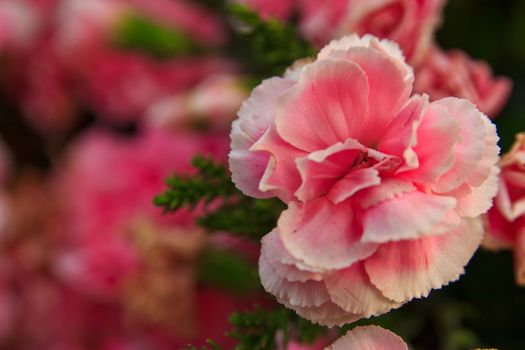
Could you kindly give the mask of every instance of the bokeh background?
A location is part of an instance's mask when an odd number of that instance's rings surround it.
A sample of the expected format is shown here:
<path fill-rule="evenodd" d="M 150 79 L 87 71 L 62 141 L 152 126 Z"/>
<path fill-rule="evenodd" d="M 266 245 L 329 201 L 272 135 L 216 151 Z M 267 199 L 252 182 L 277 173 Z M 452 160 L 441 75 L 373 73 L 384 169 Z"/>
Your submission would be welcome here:
<path fill-rule="evenodd" d="M 164 189 L 163 179 L 173 173 L 191 173 L 190 160 L 193 154 L 208 154 L 223 162 L 227 155 L 229 124 L 253 83 L 282 66 L 262 68 L 248 55 L 241 41 L 228 42 L 232 25 L 226 25 L 221 1 L 130 0 L 126 10 L 115 6 L 88 6 L 87 1 L 27 0 L 28 12 L 0 3 L 0 134 L 6 159 L 0 167 L 0 178 L 3 182 L 0 221 L 0 349 L 109 350 L 176 349 L 190 343 L 200 346 L 208 336 L 227 346 L 233 342 L 224 339 L 229 313 L 255 304 L 272 304 L 261 292 L 256 273 L 257 246 L 222 234 L 210 239 L 193 223 L 198 210 L 165 217 L 150 201 Z M 418 349 L 458 350 L 482 347 L 516 350 L 525 349 L 525 288 L 515 286 L 511 251 L 491 252 L 479 250 L 461 280 L 390 313 L 361 323 L 379 324 L 394 331 Z M 525 0 L 448 0 L 436 41 L 445 49 L 460 48 L 474 58 L 487 61 L 496 74 L 512 78 L 513 90 L 508 104 L 495 120 L 504 152 L 513 143 L 515 133 L 525 129 Z M 2 40 L 9 37 L 13 18 L 23 22 L 17 41 Z M 309 52 L 299 44 L 293 52 Z"/>

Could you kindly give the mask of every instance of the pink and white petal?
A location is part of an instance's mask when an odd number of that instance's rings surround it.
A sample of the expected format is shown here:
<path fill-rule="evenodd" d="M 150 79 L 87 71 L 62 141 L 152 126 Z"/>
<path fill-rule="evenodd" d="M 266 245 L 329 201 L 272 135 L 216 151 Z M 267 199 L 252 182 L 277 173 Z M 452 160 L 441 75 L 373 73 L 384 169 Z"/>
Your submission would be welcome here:
<path fill-rule="evenodd" d="M 363 235 L 360 241 L 365 242 L 381 243 L 411 239 L 416 239 L 428 235 L 437 234 L 440 232 L 433 232 L 432 228 L 437 225 L 446 223 L 446 216 L 448 212 L 456 206 L 456 200 L 452 197 L 439 196 L 427 194 L 417 191 L 402 195 L 401 197 L 388 200 L 368 209 L 363 215 Z M 460 223 L 456 221 L 456 225 Z"/>
<path fill-rule="evenodd" d="M 358 262 L 345 269 L 333 273 L 325 278 L 325 284 L 331 300 L 345 311 L 356 314 L 361 314 L 366 317 L 382 314 L 400 306 L 400 304 L 384 297 L 380 291 L 375 286 L 371 284 L 370 280 L 362 262 Z"/>
<path fill-rule="evenodd" d="M 275 120 L 275 110 L 280 96 L 296 83 L 290 80 L 277 77 L 273 77 L 264 81 L 254 89 L 249 97 L 243 103 L 238 113 L 239 121 L 239 128 L 249 139 L 251 143 L 248 147 L 260 138 L 263 134 Z M 237 144 L 233 143 L 231 148 L 236 148 Z M 232 132 L 232 138 L 235 136 Z"/>
<path fill-rule="evenodd" d="M 281 276 L 278 271 L 273 268 L 268 262 L 265 256 L 261 255 L 259 262 L 259 273 L 262 285 L 267 292 L 275 296 L 279 300 L 284 300 L 288 305 L 303 307 L 317 307 L 329 301 L 329 297 L 324 284 L 325 283 L 311 280 L 304 282 L 292 282 Z"/>
<path fill-rule="evenodd" d="M 397 171 L 400 172 L 407 169 L 413 169 L 419 167 L 419 162 L 416 154 L 413 149 L 417 144 L 417 130 L 423 116 L 429 106 L 428 96 L 413 95 L 410 99 L 393 120 L 384 133 L 378 145 L 378 150 L 385 153 L 398 157 L 405 160 L 405 164 Z"/>
<path fill-rule="evenodd" d="M 310 321 L 315 324 L 317 324 L 331 328 L 335 326 L 340 326 L 358 321 L 360 319 L 365 317 L 362 315 L 358 315 L 346 312 L 332 302 L 328 301 L 328 302 L 318 307 L 295 307 L 289 304 L 283 303 L 286 306 L 292 309 L 300 316 Z"/>
<path fill-rule="evenodd" d="M 415 191 L 416 187 L 412 183 L 392 177 L 381 178 L 381 185 L 368 188 L 358 193 L 355 197 L 355 201 L 363 210 L 375 206 L 384 201 L 402 197 L 403 194 Z"/>
<path fill-rule="evenodd" d="M 373 284 L 388 298 L 400 302 L 405 302 L 413 298 L 426 297 L 432 289 L 436 289 L 458 279 L 464 271 L 464 267 L 477 249 L 483 236 L 483 226 L 480 218 L 466 220 L 457 228 L 449 233 L 436 236 L 431 236 L 413 240 L 388 243 L 380 246 L 376 253 L 365 261 L 365 268 Z"/>
<path fill-rule="evenodd" d="M 408 350 L 407 344 L 397 335 L 390 331 L 377 326 L 363 326 L 357 327 L 348 332 L 324 350 L 350 350 L 354 349 L 359 350 Z"/>
<path fill-rule="evenodd" d="M 444 174 L 432 187 L 433 191 L 439 193 L 449 192 L 460 186 L 469 179 L 482 161 L 485 149 L 485 138 L 487 135 L 487 129 L 485 125 L 484 115 L 469 101 L 451 97 L 432 102 L 432 105 L 437 104 L 447 109 L 450 114 L 456 121 L 460 128 L 460 141 L 456 144 L 455 151 L 455 161 L 451 169 Z"/>
<path fill-rule="evenodd" d="M 362 133 L 364 126 L 362 122 L 364 117 L 368 115 L 368 100 L 369 88 L 367 78 L 363 71 L 357 64 L 346 61 L 322 60 L 314 63 L 305 68 L 301 76 L 300 82 L 286 93 L 278 106 L 276 120 L 277 131 L 282 138 L 299 149 L 312 152 L 326 148 L 338 142 L 343 142 L 349 138 L 357 139 Z"/>
<path fill-rule="evenodd" d="M 353 168 L 358 168 L 369 151 L 358 142 L 352 139 L 348 139 L 343 143 L 339 142 L 325 149 L 310 153 L 305 157 L 300 158 L 296 160 L 298 170 L 301 176 L 302 181 L 301 185 L 295 194 L 299 200 L 305 202 L 321 196 L 327 194 L 336 183 L 354 170 Z M 375 152 L 368 157 L 374 157 L 381 161 L 386 156 L 378 152 Z M 355 188 L 364 188 L 369 185 L 360 183 L 348 183 Z M 367 173 L 376 173 L 375 183 L 379 181 L 377 170 L 372 169 Z M 357 182 L 361 179 L 358 175 L 352 178 L 353 182 Z M 364 181 L 369 182 L 366 177 Z"/>
<path fill-rule="evenodd" d="M 361 230 L 354 218 L 354 212 L 351 204 L 347 202 L 335 205 L 324 197 L 306 203 L 290 202 L 288 209 L 281 214 L 278 224 L 281 239 L 287 251 L 293 256 L 307 265 L 316 267 L 328 271 L 347 267 L 354 263 L 371 255 L 377 247 L 377 243 L 360 243 Z"/>
<path fill-rule="evenodd" d="M 493 200 L 498 191 L 499 185 L 499 178 L 500 168 L 494 165 L 491 170 L 491 172 L 485 182 L 477 187 L 470 187 L 470 194 L 463 196 L 457 196 L 457 205 L 456 210 L 458 214 L 464 217 L 471 217 L 473 218 L 485 213 L 493 206 Z"/>
<path fill-rule="evenodd" d="M 393 41 L 382 39 L 384 40 L 379 40 L 374 36 L 367 34 L 361 37 L 356 34 L 344 35 L 339 39 L 332 40 L 329 44 L 322 48 L 317 56 L 318 60 L 330 58 L 339 55 L 339 51 L 346 51 L 352 48 L 361 47 L 371 47 L 391 57 L 404 72 L 404 80 L 408 82 L 413 82 L 414 76 L 412 68 L 406 63 L 405 58 L 398 44 Z"/>
<path fill-rule="evenodd" d="M 232 178 L 232 181 L 241 192 L 248 196 L 256 198 L 269 198 L 274 196 L 274 194 L 270 192 L 263 192 L 259 190 L 259 185 L 268 165 L 270 158 L 270 154 L 266 152 L 262 152 L 243 150 L 238 150 L 232 149 L 229 154 L 229 165 Z"/>
<path fill-rule="evenodd" d="M 263 256 L 274 270 L 278 271 L 279 275 L 292 282 L 304 282 L 309 280 L 320 281 L 323 279 L 323 275 L 314 269 L 312 271 L 301 269 L 304 265 L 287 252 L 279 236 L 279 230 L 276 228 L 262 238 L 261 245 L 261 256 Z"/>
<path fill-rule="evenodd" d="M 367 168 L 358 170 L 352 172 L 336 183 L 330 190 L 327 195 L 327 198 L 331 201 L 336 204 L 340 203 L 350 198 L 360 191 L 367 188 L 380 185 L 381 179 L 377 170 L 373 168 Z"/>
<path fill-rule="evenodd" d="M 293 199 L 296 191 L 301 183 L 301 178 L 296 166 L 296 159 L 305 156 L 304 152 L 294 147 L 282 139 L 277 133 L 273 125 L 265 133 L 250 149 L 252 151 L 262 151 L 269 152 L 271 156 L 263 175 L 260 181 L 258 190 L 262 192 L 270 192 L 277 196 L 286 203 Z"/>
<path fill-rule="evenodd" d="M 399 175 L 405 178 L 415 182 L 431 184 L 436 181 L 454 165 L 455 144 L 460 140 L 459 130 L 459 125 L 445 108 L 436 104 L 431 104 L 424 114 L 417 130 L 417 144 L 412 148 L 418 157 L 419 166 L 415 169 L 404 172 Z"/>
<path fill-rule="evenodd" d="M 246 195 L 258 198 L 267 198 L 273 196 L 271 193 L 266 193 L 262 192 L 258 189 L 260 181 L 267 166 L 270 156 L 267 152 L 253 152 L 249 151 L 250 147 L 263 135 L 273 122 L 275 117 L 275 107 L 278 97 L 287 89 L 293 85 L 293 82 L 280 78 L 272 78 L 262 82 L 259 86 L 255 88 L 250 96 L 243 104 L 238 114 L 239 118 L 232 123 L 232 129 L 230 134 L 231 142 L 231 151 L 229 155 L 229 164 L 232 175 L 232 180 L 241 191 Z"/>
<path fill-rule="evenodd" d="M 368 145 L 376 144 L 382 136 L 385 130 L 392 120 L 407 102 L 412 90 L 412 81 L 406 81 L 406 71 L 396 64 L 395 59 L 385 53 L 378 50 L 362 47 L 353 47 L 346 51 L 332 54 L 333 58 L 348 60 L 357 63 L 365 73 L 368 79 L 369 89 L 368 103 L 369 107 L 369 111 L 368 118 L 364 121 L 365 127 L 359 140 Z"/>
<path fill-rule="evenodd" d="M 467 181 L 468 185 L 476 187 L 484 183 L 493 171 L 492 169 L 494 165 L 498 163 L 500 156 L 499 158 L 500 149 L 498 145 L 499 138 L 495 126 L 484 114 L 483 119 L 486 131 L 486 136 L 484 141 L 485 145 L 483 156 L 476 169 Z"/>

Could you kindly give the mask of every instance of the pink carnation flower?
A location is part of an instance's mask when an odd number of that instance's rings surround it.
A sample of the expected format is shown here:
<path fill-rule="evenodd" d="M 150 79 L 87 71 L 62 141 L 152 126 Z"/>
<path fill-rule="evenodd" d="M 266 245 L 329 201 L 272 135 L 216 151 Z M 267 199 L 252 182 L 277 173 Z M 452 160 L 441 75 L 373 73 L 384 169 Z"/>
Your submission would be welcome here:
<path fill-rule="evenodd" d="M 349 349 L 372 350 L 408 350 L 407 344 L 398 336 L 390 331 L 377 326 L 363 326 L 354 328 L 327 348 L 324 350 L 345 350 Z"/>
<path fill-rule="evenodd" d="M 223 131 L 229 128 L 233 119 L 242 102 L 247 96 L 248 90 L 243 86 L 243 81 L 239 76 L 224 74 L 217 74 L 209 76 L 205 79 L 194 88 L 176 95 L 168 97 L 159 101 L 149 108 L 145 118 L 148 125 L 154 127 L 177 129 L 193 127 L 205 127 L 211 129 Z"/>
<path fill-rule="evenodd" d="M 514 249 L 515 259 L 515 271 L 516 281 L 520 286 L 525 286 L 525 133 L 516 134 L 516 141 L 512 149 L 507 154 L 503 156 L 500 162 L 501 170 L 499 189 L 494 205 L 487 215 L 487 235 L 484 241 L 484 246 L 491 249 L 509 248 Z"/>
<path fill-rule="evenodd" d="M 474 103 L 482 112 L 493 118 L 502 110 L 510 95 L 512 84 L 508 78 L 502 77 L 494 77 L 490 68 L 484 61 L 474 61 L 466 54 L 459 50 L 444 52 L 439 47 L 433 47 L 416 73 L 415 88 L 417 92 L 429 94 L 431 99 L 438 99 L 449 96 L 455 96 L 467 99 Z"/>
<path fill-rule="evenodd" d="M 306 37 L 313 41 L 317 46 L 322 46 L 332 39 L 345 34 L 356 33 L 362 35 L 368 33 L 378 37 L 394 40 L 400 45 L 409 62 L 414 65 L 420 62 L 424 57 L 433 37 L 434 31 L 439 21 L 444 0 L 324 0 L 304 0 L 301 19 L 301 28 Z"/>
<path fill-rule="evenodd" d="M 494 125 L 467 100 L 448 98 L 430 103 L 426 96 L 411 96 L 413 75 L 396 44 L 370 37 L 349 36 L 333 42 L 320 52 L 316 61 L 291 70 L 285 76 L 268 79 L 258 86 L 244 103 L 232 127 L 230 161 L 233 181 L 244 194 L 260 198 L 277 196 L 289 205 L 281 215 L 277 227 L 263 239 L 260 272 L 263 286 L 281 302 L 309 320 L 331 326 L 386 312 L 414 298 L 427 296 L 431 290 L 457 279 L 481 241 L 481 221 L 473 219 L 489 209 L 497 189 L 498 138 Z"/>

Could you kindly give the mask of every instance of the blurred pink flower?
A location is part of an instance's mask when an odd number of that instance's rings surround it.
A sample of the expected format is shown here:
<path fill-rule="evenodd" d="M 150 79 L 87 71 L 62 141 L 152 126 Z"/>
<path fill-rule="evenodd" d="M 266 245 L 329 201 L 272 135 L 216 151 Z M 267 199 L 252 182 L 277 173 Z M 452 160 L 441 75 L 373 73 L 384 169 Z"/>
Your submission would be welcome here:
<path fill-rule="evenodd" d="M 415 67 L 424 57 L 432 41 L 435 29 L 439 22 L 445 0 L 309 0 L 303 0 L 301 19 L 301 28 L 306 37 L 319 47 L 327 44 L 330 40 L 346 34 L 356 33 L 360 35 L 371 34 L 381 38 L 386 38 L 397 42 L 400 46 L 409 63 Z"/>
<path fill-rule="evenodd" d="M 439 48 L 434 46 L 416 72 L 415 89 L 418 93 L 427 93 L 431 99 L 439 99 L 448 96 L 454 96 L 467 99 L 473 103 L 484 113 L 493 119 L 503 109 L 510 95 L 512 84 L 508 78 L 502 77 L 494 77 L 490 67 L 484 61 L 473 61 L 470 57 L 460 50 L 455 50 L 448 52 L 444 52 Z"/>
<path fill-rule="evenodd" d="M 35 38 L 39 25 L 39 19 L 35 10 L 29 2 L 12 0 L 2 0 L 0 3 L 0 53 L 5 50 L 14 49 L 23 49 L 30 45 Z"/>
<path fill-rule="evenodd" d="M 511 150 L 503 156 L 500 162 L 501 172 L 498 194 L 495 199 L 494 205 L 488 213 L 486 217 L 487 227 L 487 233 L 484 242 L 485 248 L 494 249 L 509 248 L 514 250 L 515 262 L 515 271 L 516 281 L 520 286 L 525 286 L 525 133 L 516 134 L 516 141 Z"/>
<path fill-rule="evenodd" d="M 343 324 L 360 318 L 384 313 L 414 298 L 427 296 L 431 291 L 457 279 L 480 243 L 482 233 L 480 221 L 475 218 L 489 209 L 497 190 L 498 137 L 494 125 L 468 101 L 449 97 L 432 103 L 425 96 L 415 95 L 411 97 L 413 74 L 396 44 L 369 36 L 361 38 L 354 35 L 334 41 L 319 53 L 316 61 L 296 68 L 282 78 L 275 77 L 264 81 L 243 104 L 231 132 L 230 170 L 237 187 L 247 195 L 263 198 L 277 196 L 288 204 L 288 209 L 282 213 L 276 228 L 263 239 L 259 268 L 263 286 L 281 302 L 307 319 L 328 326 Z"/>
<path fill-rule="evenodd" d="M 8 63 L 9 70 L 8 74 L 10 85 L 9 93 L 15 97 L 25 116 L 34 128 L 46 134 L 52 134 L 64 132 L 72 126 L 75 120 L 77 108 L 74 94 L 75 90 L 71 73 L 61 56 L 55 50 L 53 41 L 49 38 L 41 38 L 25 52 L 21 53 Z"/>
<path fill-rule="evenodd" d="M 71 147 L 68 162 L 59 180 L 67 206 L 65 214 L 66 220 L 66 229 L 71 237 L 73 246 L 62 256 L 57 267 L 61 275 L 79 290 L 96 295 L 109 297 L 117 295 L 121 290 L 123 281 L 138 268 L 137 251 L 131 241 L 130 231 L 136 230 L 143 221 L 152 226 L 160 233 L 165 234 L 177 229 L 195 230 L 193 223 L 196 214 L 181 210 L 173 215 L 162 215 L 162 211 L 152 204 L 153 197 L 163 191 L 165 178 L 173 174 L 192 173 L 191 160 L 195 154 L 213 155 L 217 157 L 224 157 L 226 150 L 225 137 L 206 137 L 170 133 L 159 130 L 151 130 L 135 139 L 118 138 L 102 132 L 93 132 L 83 137 Z"/>
<path fill-rule="evenodd" d="M 55 40 L 57 49 L 75 57 L 81 57 L 88 50 L 94 50 L 101 49 L 108 46 L 111 34 L 125 15 L 132 11 L 127 1 L 111 0 L 92 0 L 88 1 L 78 0 L 64 0 L 56 7 Z"/>
<path fill-rule="evenodd" d="M 125 121 L 141 119 L 149 107 L 159 101 L 190 88 L 211 74 L 231 71 L 232 65 L 222 60 L 202 57 L 196 58 L 178 58 L 168 61 L 160 62 L 143 55 L 105 51 L 93 56 L 89 65 L 83 66 L 80 74 L 86 84 L 83 88 L 84 98 L 102 118 L 118 121 Z"/>
<path fill-rule="evenodd" d="M 357 327 L 348 332 L 344 336 L 340 338 L 330 346 L 324 350 L 347 350 L 351 349 L 368 350 L 408 350 L 407 344 L 398 336 L 390 331 L 377 326 L 364 326 L 360 327 Z"/>
<path fill-rule="evenodd" d="M 177 95 L 165 98 L 154 104 L 147 113 L 146 122 L 153 127 L 157 127 L 177 129 L 192 127 L 203 127 L 218 130 L 225 130 L 230 126 L 233 119 L 242 102 L 247 96 L 247 92 L 240 77 L 232 75 L 217 74 L 206 78 L 194 88 Z"/>

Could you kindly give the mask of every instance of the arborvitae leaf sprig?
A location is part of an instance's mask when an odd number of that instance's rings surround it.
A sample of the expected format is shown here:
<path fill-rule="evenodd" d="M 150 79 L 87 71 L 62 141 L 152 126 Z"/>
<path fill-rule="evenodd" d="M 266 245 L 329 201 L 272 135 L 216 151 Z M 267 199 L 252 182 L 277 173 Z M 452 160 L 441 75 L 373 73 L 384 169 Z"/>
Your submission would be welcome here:
<path fill-rule="evenodd" d="M 235 313 L 231 315 L 230 319 L 233 329 L 228 335 L 238 341 L 235 350 L 274 350 L 276 346 L 277 333 L 281 333 L 283 342 L 286 343 L 291 339 L 297 340 L 304 343 L 311 343 L 328 330 L 324 327 L 315 325 L 301 318 L 294 312 L 283 307 L 278 307 L 272 310 L 257 309 L 251 312 Z"/>
<path fill-rule="evenodd" d="M 233 23 L 233 32 L 232 49 L 236 57 L 240 57 L 249 67 L 251 72 L 256 74 L 261 78 L 282 74 L 286 68 L 293 64 L 296 60 L 314 55 L 315 51 L 305 39 L 300 36 L 296 28 L 292 23 L 282 22 L 275 19 L 262 19 L 257 13 L 242 5 L 238 4 L 230 4 L 228 11 Z"/>
<path fill-rule="evenodd" d="M 204 203 L 204 214 L 197 219 L 198 223 L 207 230 L 211 232 L 219 231 L 252 238 L 258 240 L 265 234 L 275 227 L 277 219 L 284 208 L 284 204 L 276 199 L 259 200 L 245 196 L 237 189 L 230 178 L 230 174 L 223 165 L 214 163 L 212 159 L 196 156 L 191 163 L 197 171 L 194 175 L 188 176 L 175 175 L 165 180 L 168 188 L 154 199 L 154 204 L 164 209 L 165 212 L 174 212 L 183 207 L 193 209 L 200 203 Z M 213 201 L 217 205 L 209 206 Z"/>

